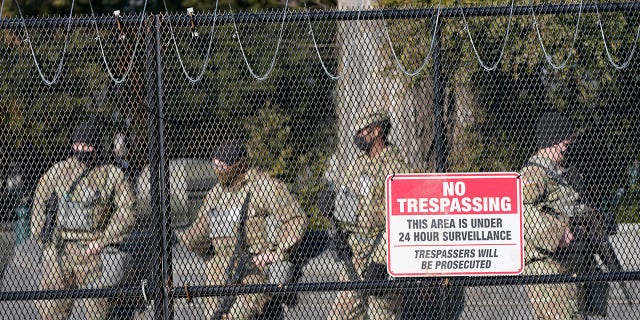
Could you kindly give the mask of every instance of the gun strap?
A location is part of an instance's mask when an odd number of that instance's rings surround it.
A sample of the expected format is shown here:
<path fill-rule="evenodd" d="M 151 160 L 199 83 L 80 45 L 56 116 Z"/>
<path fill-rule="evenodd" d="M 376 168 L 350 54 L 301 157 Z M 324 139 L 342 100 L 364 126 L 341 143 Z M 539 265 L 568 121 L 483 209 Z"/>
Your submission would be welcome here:
<path fill-rule="evenodd" d="M 81 175 L 76 178 L 72 183 L 68 191 L 67 190 L 67 194 L 73 194 L 77 188 L 81 180 L 85 178 L 95 167 L 91 167 L 89 168 L 85 168 L 81 174 Z"/>
<path fill-rule="evenodd" d="M 349 280 L 353 282 L 362 280 L 350 258 L 346 258 L 344 262 L 347 273 Z M 383 235 L 383 229 L 377 235 L 371 247 L 366 256 L 367 258 L 367 266 L 369 266 L 372 260 L 372 256 L 375 251 L 375 248 L 379 245 Z M 339 250 L 339 246 L 335 238 L 335 234 L 337 234 L 338 228 L 336 225 L 335 219 L 333 216 L 330 220 L 332 229 L 334 236 L 332 241 L 335 251 Z M 369 295 L 363 290 L 356 290 L 357 295 L 359 296 L 365 306 L 368 305 L 368 299 Z M 368 319 L 368 315 L 365 315 L 365 319 Z M 366 272 L 366 266 L 365 268 L 364 272 Z"/>

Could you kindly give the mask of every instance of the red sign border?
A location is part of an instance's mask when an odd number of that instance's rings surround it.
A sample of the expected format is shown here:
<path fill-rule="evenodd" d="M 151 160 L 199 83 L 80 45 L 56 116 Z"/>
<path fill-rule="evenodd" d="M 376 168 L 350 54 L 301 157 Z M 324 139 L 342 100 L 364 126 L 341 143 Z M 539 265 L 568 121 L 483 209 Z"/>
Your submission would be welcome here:
<path fill-rule="evenodd" d="M 522 182 L 520 174 L 516 172 L 488 172 L 486 173 L 401 173 L 388 175 L 385 181 L 385 203 L 386 219 L 387 243 L 387 272 L 394 277 L 439 277 L 462 276 L 475 276 L 520 275 L 524 270 L 524 241 L 522 191 Z M 435 180 L 463 178 L 463 179 L 474 178 L 490 178 L 516 178 L 519 182 L 517 185 L 517 213 L 520 218 L 520 244 L 521 256 L 520 267 L 517 271 L 511 272 L 461 272 L 439 273 L 410 273 L 396 274 L 390 269 L 391 263 L 390 259 L 391 241 L 389 241 L 390 229 L 389 220 L 390 216 L 391 188 L 391 183 L 393 179 L 398 179 L 409 178 L 413 179 L 420 178 Z"/>

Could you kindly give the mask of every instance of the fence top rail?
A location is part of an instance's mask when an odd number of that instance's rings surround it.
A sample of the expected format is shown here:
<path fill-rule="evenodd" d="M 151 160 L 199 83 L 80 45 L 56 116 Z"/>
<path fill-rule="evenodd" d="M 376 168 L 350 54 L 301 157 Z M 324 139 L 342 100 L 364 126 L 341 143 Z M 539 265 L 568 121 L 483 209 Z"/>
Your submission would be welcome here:
<path fill-rule="evenodd" d="M 462 17 L 462 11 L 460 7 L 448 7 L 440 8 L 432 7 L 428 8 L 394 8 L 371 10 L 310 11 L 289 11 L 284 18 L 285 22 L 297 22 L 309 20 L 313 22 L 332 21 L 376 20 L 383 18 L 391 20 L 396 19 L 405 19 L 430 18 L 440 10 L 440 16 L 444 18 L 453 18 Z M 512 15 L 529 15 L 532 11 L 539 15 L 552 14 L 578 14 L 582 6 L 582 13 L 631 12 L 640 11 L 640 1 L 633 2 L 626 2 L 594 4 L 553 4 L 514 6 Z M 280 11 L 267 11 L 263 12 L 255 12 L 221 13 L 214 19 L 214 13 L 195 14 L 195 20 L 198 25 L 225 24 L 236 22 L 247 23 L 259 23 L 282 22 L 284 14 Z M 509 16 L 512 9 L 510 5 L 503 6 L 475 6 L 463 7 L 465 17 Z M 24 19 L 26 26 L 30 28 L 65 28 L 69 22 L 67 17 L 37 17 Z M 72 18 L 71 27 L 93 27 L 94 20 L 91 16 L 83 15 Z M 110 15 L 100 15 L 95 17 L 95 22 L 100 28 L 115 27 L 116 23 L 114 17 Z M 14 29 L 22 27 L 22 19 L 13 17 L 0 20 L 0 29 Z M 163 19 L 169 18 L 173 22 L 179 23 L 189 22 L 189 17 L 185 14 L 160 14 Z M 121 17 L 123 23 L 137 23 L 142 16 L 134 14 Z"/>

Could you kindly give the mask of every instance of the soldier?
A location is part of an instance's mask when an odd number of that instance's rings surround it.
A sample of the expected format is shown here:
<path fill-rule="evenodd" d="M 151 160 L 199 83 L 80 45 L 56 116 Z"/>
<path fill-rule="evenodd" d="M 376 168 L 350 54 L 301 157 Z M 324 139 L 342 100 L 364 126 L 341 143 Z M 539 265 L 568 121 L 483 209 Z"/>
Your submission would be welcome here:
<path fill-rule="evenodd" d="M 398 149 L 389 143 L 387 138 L 391 125 L 388 114 L 375 112 L 364 116 L 357 122 L 354 143 L 364 154 L 359 157 L 345 175 L 343 181 L 336 181 L 338 186 L 334 216 L 348 233 L 347 241 L 352 253 L 351 266 L 347 260 L 347 268 L 340 276 L 342 281 L 353 280 L 380 280 L 388 279 L 386 268 L 386 249 L 385 219 L 384 184 L 388 174 L 407 172 L 408 166 L 401 157 Z M 366 296 L 361 292 L 346 291 L 337 293 L 328 319 L 364 319 L 368 314 L 368 319 L 391 319 L 397 316 L 401 310 L 401 295 L 397 292 L 384 292 Z"/>
<path fill-rule="evenodd" d="M 525 275 L 538 275 L 589 272 L 596 271 L 592 253 L 577 246 L 578 241 L 575 227 L 575 222 L 591 209 L 581 201 L 579 176 L 565 166 L 568 151 L 575 140 L 574 128 L 571 120 L 557 112 L 546 112 L 538 119 L 536 133 L 538 152 L 530 158 L 521 171 L 523 186 L 525 245 Z M 570 319 L 578 317 L 584 310 L 584 287 L 575 283 L 539 284 L 526 286 L 533 309 L 536 319 Z"/>
<path fill-rule="evenodd" d="M 306 217 L 296 200 L 289 192 L 285 184 L 256 169 L 250 168 L 247 161 L 247 152 L 241 140 L 230 140 L 225 142 L 214 151 L 214 163 L 218 183 L 207 194 L 200 208 L 195 222 L 186 230 L 177 234 L 177 238 L 188 248 L 206 260 L 208 285 L 283 283 L 287 281 L 291 270 L 288 259 L 294 247 L 302 238 L 307 222 Z M 206 318 L 243 319 L 253 319 L 262 312 L 265 305 L 271 297 L 266 294 L 239 295 L 234 302 L 233 297 L 214 298 L 205 298 Z"/>
<path fill-rule="evenodd" d="M 39 180 L 33 200 L 33 213 L 31 221 L 34 239 L 43 248 L 41 290 L 57 290 L 77 288 L 105 288 L 115 285 L 122 279 L 128 256 L 117 248 L 135 222 L 134 199 L 133 192 L 122 170 L 112 165 L 101 165 L 97 162 L 100 138 L 99 129 L 94 121 L 86 121 L 74 129 L 72 136 L 72 146 L 73 156 L 64 161 L 57 163 L 44 174 Z M 71 315 L 73 300 L 42 300 L 35 303 L 43 320 L 56 319 L 66 319 Z M 110 303 L 106 298 L 83 300 L 86 307 L 85 319 L 106 319 L 110 311 Z"/>

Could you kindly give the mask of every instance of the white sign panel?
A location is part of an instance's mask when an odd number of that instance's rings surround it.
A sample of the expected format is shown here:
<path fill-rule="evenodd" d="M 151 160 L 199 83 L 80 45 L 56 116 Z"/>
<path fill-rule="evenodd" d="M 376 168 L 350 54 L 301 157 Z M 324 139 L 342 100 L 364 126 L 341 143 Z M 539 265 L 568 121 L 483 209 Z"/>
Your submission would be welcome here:
<path fill-rule="evenodd" d="M 517 173 L 453 173 L 451 174 L 397 174 L 386 179 L 387 243 L 388 257 L 387 266 L 389 274 L 395 277 L 453 276 L 492 275 L 518 275 L 524 270 L 522 198 L 521 181 Z"/>

